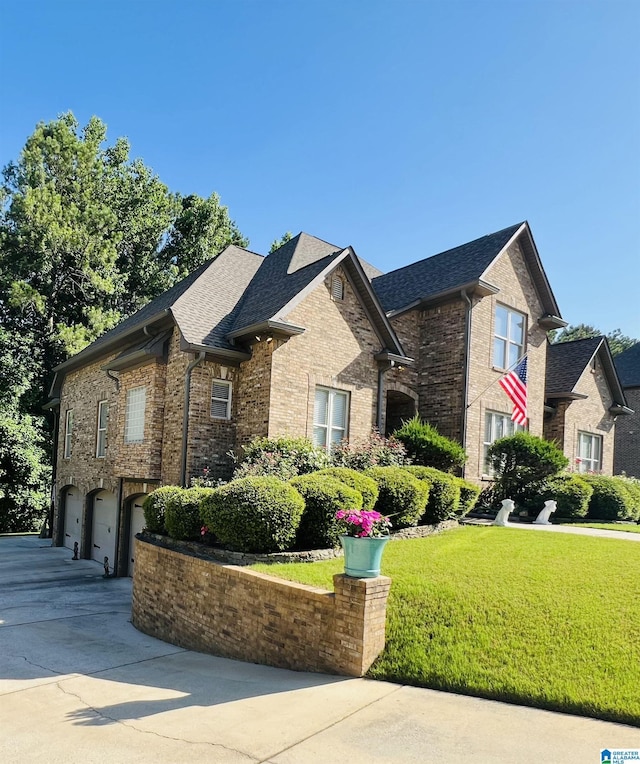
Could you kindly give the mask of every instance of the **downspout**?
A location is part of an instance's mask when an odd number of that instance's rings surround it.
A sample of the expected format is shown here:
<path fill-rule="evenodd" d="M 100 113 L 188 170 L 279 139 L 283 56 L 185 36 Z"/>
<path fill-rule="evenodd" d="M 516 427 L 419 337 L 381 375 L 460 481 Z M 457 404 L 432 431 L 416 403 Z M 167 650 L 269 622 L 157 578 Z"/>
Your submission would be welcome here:
<path fill-rule="evenodd" d="M 188 436 L 188 422 L 190 402 L 190 390 L 192 371 L 198 365 L 205 359 L 205 352 L 201 351 L 189 364 L 186 370 L 185 379 L 185 388 L 183 418 L 181 462 L 180 485 L 184 486 L 186 481 L 187 458 Z"/>
<path fill-rule="evenodd" d="M 378 374 L 377 407 L 376 416 L 376 426 L 378 431 L 382 436 L 383 410 L 384 388 L 384 374 L 394 366 L 394 361 L 389 361 L 387 365 L 379 367 Z"/>
<path fill-rule="evenodd" d="M 466 303 L 465 318 L 464 353 L 463 359 L 464 373 L 463 399 L 462 403 L 461 422 L 461 439 L 463 448 L 466 448 L 467 430 L 467 405 L 469 390 L 469 378 L 470 372 L 469 365 L 471 330 L 471 318 L 472 302 L 466 290 L 463 289 L 460 294 Z M 465 477 L 466 464 L 462 464 L 462 477 Z"/>

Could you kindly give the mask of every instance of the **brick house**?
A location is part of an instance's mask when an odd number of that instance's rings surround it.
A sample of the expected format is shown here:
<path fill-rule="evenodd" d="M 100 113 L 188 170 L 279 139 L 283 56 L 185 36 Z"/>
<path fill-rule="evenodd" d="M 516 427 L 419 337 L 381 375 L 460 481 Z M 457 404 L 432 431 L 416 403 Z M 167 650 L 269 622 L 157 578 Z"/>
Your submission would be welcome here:
<path fill-rule="evenodd" d="M 56 369 L 50 406 L 59 415 L 54 500 L 53 543 L 72 547 L 77 542 L 81 556 L 108 560 L 118 575 L 127 575 L 132 563 L 131 542 L 143 525 L 142 498 L 161 484 L 186 484 L 206 467 L 213 476 L 228 477 L 232 463 L 228 455 L 256 436 L 305 435 L 324 448 L 346 437 L 352 442 L 364 441 L 374 427 L 386 433 L 417 411 L 444 434 L 464 444 L 469 456 L 464 476 L 479 482 L 486 476 L 485 453 L 492 440 L 512 431 L 511 404 L 497 382 L 525 352 L 529 360 L 529 431 L 540 436 L 545 432 L 547 330 L 564 326 L 529 228 L 525 222 L 384 275 L 357 257 L 352 247 L 340 248 L 302 232 L 266 258 L 233 245 Z"/>
<path fill-rule="evenodd" d="M 634 413 L 617 424 L 615 432 L 615 444 L 614 469 L 616 474 L 624 473 L 628 475 L 640 478 L 640 342 L 615 357 L 615 365 L 629 406 L 634 409 Z"/>
<path fill-rule="evenodd" d="M 544 425 L 544 437 L 549 440 L 555 440 L 570 460 L 576 472 L 595 472 L 610 475 L 614 473 L 614 442 L 617 417 L 630 414 L 606 338 L 602 336 L 551 345 L 548 349 L 546 381 L 546 415 Z"/>

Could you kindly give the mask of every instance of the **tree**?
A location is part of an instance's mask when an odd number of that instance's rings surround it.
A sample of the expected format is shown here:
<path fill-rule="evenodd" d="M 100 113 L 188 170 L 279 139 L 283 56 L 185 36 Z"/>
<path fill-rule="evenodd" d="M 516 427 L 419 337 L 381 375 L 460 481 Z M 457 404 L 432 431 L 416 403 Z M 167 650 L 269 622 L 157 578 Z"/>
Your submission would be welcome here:
<path fill-rule="evenodd" d="M 602 336 L 603 333 L 591 325 L 581 324 L 576 325 L 570 325 L 559 331 L 553 330 L 549 334 L 550 341 L 555 344 L 565 342 Z M 638 342 L 638 340 L 622 334 L 621 330 L 618 328 L 606 335 L 613 356 L 615 356 L 621 353 Z"/>
<path fill-rule="evenodd" d="M 280 239 L 276 239 L 272 242 L 269 251 L 269 255 L 275 251 L 285 244 L 293 238 L 293 234 L 288 231 L 282 235 Z"/>

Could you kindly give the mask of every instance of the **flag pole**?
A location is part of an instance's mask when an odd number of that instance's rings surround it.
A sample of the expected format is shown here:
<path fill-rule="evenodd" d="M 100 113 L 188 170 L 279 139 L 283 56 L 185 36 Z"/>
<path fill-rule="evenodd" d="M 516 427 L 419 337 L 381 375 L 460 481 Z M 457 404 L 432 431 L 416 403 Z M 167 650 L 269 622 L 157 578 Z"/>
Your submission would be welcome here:
<path fill-rule="evenodd" d="M 470 402 L 466 405 L 465 410 L 467 410 L 481 398 L 494 384 L 498 383 L 501 378 L 515 369 L 522 360 L 528 356 L 528 350 L 522 356 L 517 359 L 514 363 L 503 371 L 497 379 L 493 381 L 483 390 L 481 392 L 474 400 Z"/>

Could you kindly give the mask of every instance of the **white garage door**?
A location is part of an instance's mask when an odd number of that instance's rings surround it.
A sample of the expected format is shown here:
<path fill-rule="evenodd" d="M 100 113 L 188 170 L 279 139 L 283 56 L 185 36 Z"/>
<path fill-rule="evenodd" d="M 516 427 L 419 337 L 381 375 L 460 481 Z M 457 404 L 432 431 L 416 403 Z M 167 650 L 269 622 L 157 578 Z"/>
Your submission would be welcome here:
<path fill-rule="evenodd" d="M 134 500 L 131 509 L 130 529 L 129 542 L 128 575 L 133 576 L 134 554 L 135 535 L 141 533 L 145 526 L 145 522 L 143 510 L 143 503 L 145 496 L 141 496 Z"/>
<path fill-rule="evenodd" d="M 76 488 L 68 488 L 62 496 L 62 504 L 64 508 L 64 537 L 63 546 L 72 549 L 76 541 L 80 547 L 81 539 L 83 500 L 80 491 Z"/>
<path fill-rule="evenodd" d="M 105 556 L 109 558 L 109 567 L 112 574 L 115 563 L 116 542 L 118 513 L 116 496 L 112 493 L 105 491 L 100 491 L 94 496 L 91 553 L 91 558 L 103 563 Z"/>

